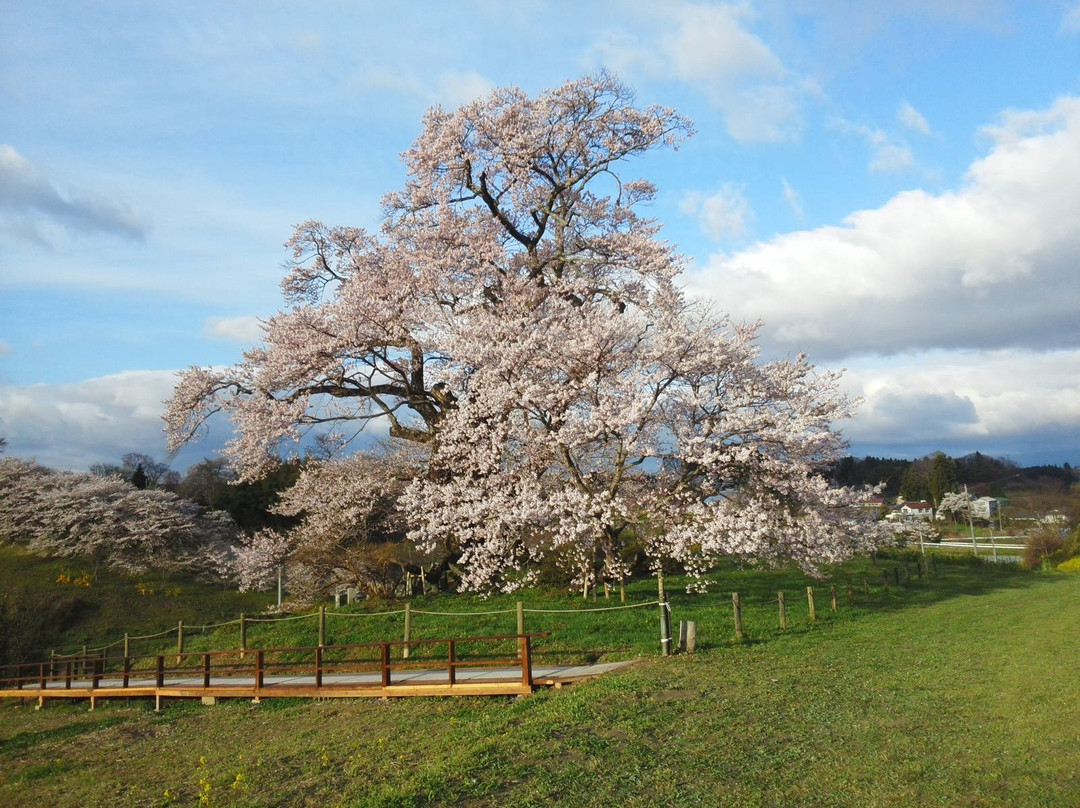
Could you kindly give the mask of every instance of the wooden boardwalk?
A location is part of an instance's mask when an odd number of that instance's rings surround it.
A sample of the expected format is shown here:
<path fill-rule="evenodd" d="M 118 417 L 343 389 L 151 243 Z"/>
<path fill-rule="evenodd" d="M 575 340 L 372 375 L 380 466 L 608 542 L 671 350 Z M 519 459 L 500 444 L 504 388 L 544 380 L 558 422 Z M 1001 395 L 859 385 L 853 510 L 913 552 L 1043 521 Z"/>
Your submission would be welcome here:
<path fill-rule="evenodd" d="M 556 686 L 593 677 L 629 664 L 622 662 L 594 665 L 557 665 L 533 666 L 531 640 L 540 634 L 342 645 L 170 654 L 110 660 L 80 659 L 10 666 L 0 670 L 0 698 L 34 699 L 42 706 L 47 699 L 89 699 L 92 707 L 99 698 L 154 698 L 157 709 L 164 698 L 250 698 L 326 698 L 517 695 L 530 694 L 536 686 Z M 505 650 L 516 645 L 516 654 L 506 655 Z"/>

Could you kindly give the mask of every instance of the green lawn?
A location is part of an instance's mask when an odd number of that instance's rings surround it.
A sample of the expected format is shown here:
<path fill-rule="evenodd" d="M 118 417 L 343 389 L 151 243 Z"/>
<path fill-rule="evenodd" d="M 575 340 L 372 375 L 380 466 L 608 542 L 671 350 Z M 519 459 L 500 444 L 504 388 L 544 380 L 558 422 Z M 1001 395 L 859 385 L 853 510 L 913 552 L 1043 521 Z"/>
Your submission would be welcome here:
<path fill-rule="evenodd" d="M 542 691 L 521 700 L 498 699 L 220 703 L 214 707 L 174 702 L 157 715 L 144 703 L 107 703 L 91 713 L 84 704 L 0 705 L 0 804 L 15 806 L 293 805 L 646 806 L 1067 806 L 1080 804 L 1080 693 L 1076 631 L 1080 623 L 1080 575 L 1002 570 L 988 565 L 940 564 L 938 577 L 885 593 L 875 588 L 871 603 L 847 607 L 845 586 L 836 616 L 825 606 L 816 625 L 794 615 L 786 634 L 771 625 L 774 606 L 767 599 L 787 573 L 731 573 L 747 600 L 762 602 L 748 610 L 747 643 L 731 642 L 730 593 L 701 598 L 674 592 L 674 611 L 700 620 L 704 649 L 694 656 L 646 657 L 626 671 L 560 691 Z"/>

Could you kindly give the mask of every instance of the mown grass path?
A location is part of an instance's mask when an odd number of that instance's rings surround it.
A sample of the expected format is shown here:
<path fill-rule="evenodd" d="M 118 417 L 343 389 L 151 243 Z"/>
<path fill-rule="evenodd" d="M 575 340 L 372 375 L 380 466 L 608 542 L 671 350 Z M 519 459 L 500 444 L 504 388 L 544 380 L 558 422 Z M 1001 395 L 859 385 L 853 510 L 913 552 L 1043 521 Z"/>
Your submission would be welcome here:
<path fill-rule="evenodd" d="M 1080 576 L 1059 574 L 996 576 L 973 569 L 943 597 L 912 598 L 887 610 L 855 612 L 814 628 L 739 646 L 716 647 L 692 657 L 647 658 L 630 669 L 560 692 L 542 692 L 518 701 L 470 699 L 392 702 L 265 702 L 257 708 L 244 704 L 170 706 L 163 714 L 113 704 L 89 714 L 84 706 L 0 707 L 0 804 L 13 806 L 292 805 L 647 806 L 1068 806 L 1080 804 L 1080 643 Z"/>

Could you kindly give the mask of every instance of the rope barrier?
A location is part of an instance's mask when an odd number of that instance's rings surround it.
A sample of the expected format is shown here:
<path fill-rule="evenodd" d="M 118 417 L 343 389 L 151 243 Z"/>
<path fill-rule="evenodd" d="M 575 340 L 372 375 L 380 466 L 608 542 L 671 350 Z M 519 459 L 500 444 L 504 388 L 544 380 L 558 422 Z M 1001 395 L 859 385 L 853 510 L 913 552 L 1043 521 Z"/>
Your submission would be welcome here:
<path fill-rule="evenodd" d="M 245 618 L 246 622 L 263 623 L 279 622 L 286 621 L 313 618 L 317 618 L 319 613 L 311 613 L 313 614 L 301 615 L 297 615 L 285 617 L 269 618 L 257 618 L 247 617 Z"/>
<path fill-rule="evenodd" d="M 326 612 L 326 617 L 363 617 L 386 616 L 390 616 L 400 614 L 404 614 L 406 610 L 399 610 L 397 611 L 370 613 L 359 612 L 355 613 L 345 612 Z M 420 612 L 412 611 L 415 614 Z"/>
<path fill-rule="evenodd" d="M 516 609 L 499 610 L 483 612 L 432 612 L 412 609 L 410 613 L 433 616 L 453 616 L 457 617 L 464 616 L 484 616 L 502 614 L 511 614 L 516 612 Z"/>
<path fill-rule="evenodd" d="M 588 608 L 582 609 L 535 609 L 525 608 L 522 612 L 529 613 L 576 613 L 599 612 L 622 610 L 655 606 L 661 605 L 661 601 L 655 601 L 646 603 L 626 605 L 611 607 Z"/>

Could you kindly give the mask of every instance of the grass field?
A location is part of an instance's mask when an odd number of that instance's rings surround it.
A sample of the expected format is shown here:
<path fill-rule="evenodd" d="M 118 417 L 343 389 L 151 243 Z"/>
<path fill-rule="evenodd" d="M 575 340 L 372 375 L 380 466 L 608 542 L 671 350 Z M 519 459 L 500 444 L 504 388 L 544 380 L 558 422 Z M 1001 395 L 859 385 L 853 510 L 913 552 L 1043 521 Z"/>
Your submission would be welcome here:
<path fill-rule="evenodd" d="M 354 701 L 170 704 L 158 715 L 146 703 L 50 704 L 43 711 L 11 703 L 0 705 L 0 804 L 15 806 L 301 805 L 636 806 L 1068 806 L 1080 804 L 1080 691 L 1076 634 L 1080 621 L 1080 575 L 1027 573 L 985 565 L 941 564 L 936 578 L 874 595 L 871 603 L 847 607 L 843 587 L 839 613 L 819 604 L 820 620 L 812 625 L 792 609 L 791 628 L 782 634 L 774 624 L 775 589 L 798 583 L 795 573 L 731 573 L 708 598 L 673 593 L 675 617 L 698 619 L 704 646 L 696 656 L 656 657 L 656 611 L 643 609 L 645 657 L 629 670 L 560 691 L 541 691 L 525 699 Z M 729 584 L 747 600 L 747 643 L 731 641 Z M 593 644 L 627 655 L 624 624 L 591 630 Z M 873 568 L 837 570 L 838 580 Z M 647 581 L 631 597 L 647 598 Z"/>

